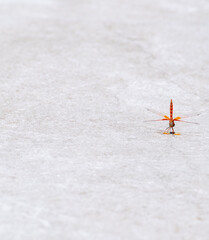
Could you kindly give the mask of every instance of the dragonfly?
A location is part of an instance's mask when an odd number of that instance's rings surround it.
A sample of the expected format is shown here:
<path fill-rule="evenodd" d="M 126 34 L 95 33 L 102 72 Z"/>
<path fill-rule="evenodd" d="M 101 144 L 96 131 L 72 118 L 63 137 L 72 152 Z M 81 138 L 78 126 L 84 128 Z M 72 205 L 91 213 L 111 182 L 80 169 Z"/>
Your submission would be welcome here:
<path fill-rule="evenodd" d="M 169 126 L 164 130 L 163 134 L 169 134 L 180 135 L 180 133 L 175 133 L 174 128 L 175 126 L 175 122 L 182 122 L 194 124 L 198 124 L 198 123 L 186 121 L 182 120 L 182 118 L 187 118 L 185 117 L 179 117 L 179 116 L 174 118 L 173 115 L 173 102 L 171 98 L 170 105 L 170 117 L 169 117 L 166 115 L 161 114 L 153 110 L 149 109 L 147 109 L 147 110 L 157 114 L 163 117 L 162 119 L 156 120 L 150 120 L 153 121 L 169 121 Z M 200 114 L 195 114 L 198 115 Z"/>

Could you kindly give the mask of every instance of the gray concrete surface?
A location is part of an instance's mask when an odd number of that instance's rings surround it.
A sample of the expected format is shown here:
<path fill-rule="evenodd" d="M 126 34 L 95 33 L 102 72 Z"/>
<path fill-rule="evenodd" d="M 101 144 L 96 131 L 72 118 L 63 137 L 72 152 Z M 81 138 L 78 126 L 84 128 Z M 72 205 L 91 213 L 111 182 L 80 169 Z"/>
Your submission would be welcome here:
<path fill-rule="evenodd" d="M 0 239 L 7 240 L 171 240 L 209 240 L 209 132 L 208 127 L 209 111 L 209 2 L 205 0 L 158 0 L 108 0 L 104 1 L 90 0 L 0 0 L 0 142 Z M 159 118 L 145 109 L 150 108 L 165 114 L 169 114 L 169 104 L 172 97 L 174 104 L 174 114 L 182 116 L 201 113 L 199 117 L 187 119 L 199 123 L 198 125 L 176 123 L 176 130 L 182 136 L 168 136 L 161 134 L 167 126 L 167 122 L 146 122 L 144 121 Z"/>

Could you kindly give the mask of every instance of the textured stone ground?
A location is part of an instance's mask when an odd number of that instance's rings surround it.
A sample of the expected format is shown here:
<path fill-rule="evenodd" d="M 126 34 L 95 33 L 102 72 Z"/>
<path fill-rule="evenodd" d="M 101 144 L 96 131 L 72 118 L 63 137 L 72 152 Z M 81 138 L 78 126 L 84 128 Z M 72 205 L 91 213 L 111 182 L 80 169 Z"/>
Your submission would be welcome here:
<path fill-rule="evenodd" d="M 11 240 L 132 240 L 208 240 L 209 232 L 209 132 L 208 128 L 209 108 L 209 4 L 207 0 L 161 0 L 157 1 L 145 0 L 18 0 L 0 1 L 0 133 L 0 239 Z M 199 117 L 188 119 L 199 123 L 199 125 L 176 123 L 176 130 L 182 136 L 169 136 L 161 134 L 167 126 L 167 122 L 144 122 L 147 120 L 160 118 L 145 110 L 149 108 L 168 114 L 171 97 L 174 103 L 174 114 L 182 116 L 201 113 Z"/>

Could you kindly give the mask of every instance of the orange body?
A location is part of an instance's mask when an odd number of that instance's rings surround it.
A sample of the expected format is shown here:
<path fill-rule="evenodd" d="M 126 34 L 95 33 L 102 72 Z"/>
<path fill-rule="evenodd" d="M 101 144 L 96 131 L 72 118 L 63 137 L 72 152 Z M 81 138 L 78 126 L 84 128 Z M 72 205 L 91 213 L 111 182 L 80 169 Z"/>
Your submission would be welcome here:
<path fill-rule="evenodd" d="M 173 128 L 175 125 L 173 117 L 173 103 L 171 98 L 170 107 L 170 116 L 169 123 L 169 127 Z"/>
<path fill-rule="evenodd" d="M 171 98 L 170 107 L 170 119 L 173 119 L 173 103 Z"/>

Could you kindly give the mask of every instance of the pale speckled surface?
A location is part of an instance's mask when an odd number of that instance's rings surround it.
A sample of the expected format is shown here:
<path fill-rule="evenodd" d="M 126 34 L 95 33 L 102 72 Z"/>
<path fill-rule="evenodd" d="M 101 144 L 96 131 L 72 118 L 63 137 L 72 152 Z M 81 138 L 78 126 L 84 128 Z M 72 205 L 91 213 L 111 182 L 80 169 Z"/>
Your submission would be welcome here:
<path fill-rule="evenodd" d="M 104 1 L 90 0 L 32 0 L 6 1 L 0 0 L 0 128 L 0 239 L 9 240 L 84 240 L 208 240 L 209 232 L 209 131 L 207 125 L 209 102 L 209 4 L 207 0 L 178 0 L 174 2 L 167 0 L 108 0 Z M 201 112 L 200 117 L 191 120 L 201 123 L 199 125 L 177 124 L 176 131 L 181 132 L 182 136 L 167 136 L 160 134 L 168 125 L 164 122 L 144 122 L 145 120 L 159 118 L 145 110 L 151 108 L 168 114 L 169 102 L 172 97 L 174 102 L 174 112 L 178 115 L 186 115 Z"/>

